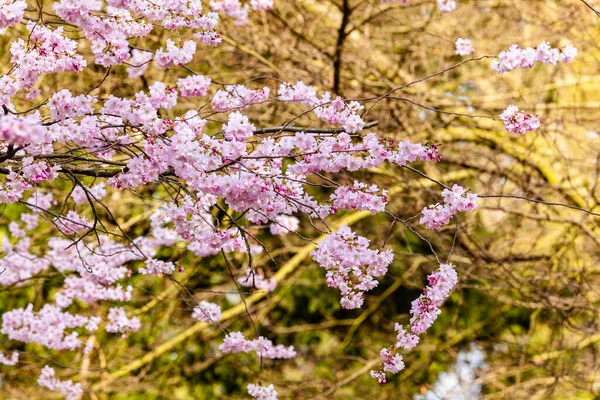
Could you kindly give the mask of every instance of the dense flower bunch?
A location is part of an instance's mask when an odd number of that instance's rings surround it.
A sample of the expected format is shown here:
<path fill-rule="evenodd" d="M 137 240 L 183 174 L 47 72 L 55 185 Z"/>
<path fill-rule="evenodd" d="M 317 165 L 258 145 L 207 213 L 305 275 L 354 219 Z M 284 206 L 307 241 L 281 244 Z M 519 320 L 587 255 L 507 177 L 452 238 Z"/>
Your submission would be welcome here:
<path fill-rule="evenodd" d="M 472 54 L 475 50 L 473 46 L 472 41 L 468 39 L 458 38 L 455 43 L 455 54 L 462 56 L 466 56 Z"/>
<path fill-rule="evenodd" d="M 394 257 L 390 250 L 382 251 L 368 249 L 369 240 L 354 233 L 346 226 L 341 226 L 335 234 L 330 235 L 322 242 L 317 245 L 317 249 L 311 252 L 313 259 L 327 271 L 326 280 L 328 287 L 338 287 L 342 295 L 341 302 L 341 308 L 350 309 L 360 308 L 364 301 L 364 292 L 371 290 L 379 284 L 375 278 L 385 275 L 388 267 Z"/>
<path fill-rule="evenodd" d="M 548 42 L 543 41 L 536 49 L 530 47 L 523 49 L 516 44 L 511 45 L 508 50 L 501 52 L 498 56 L 498 60 L 493 61 L 491 67 L 494 71 L 501 73 L 509 72 L 517 68 L 521 68 L 526 69 L 531 68 L 538 62 L 555 65 L 559 62 L 564 63 L 569 63 L 577 56 L 577 49 L 573 46 L 569 44 L 561 49 L 551 47 Z"/>
<path fill-rule="evenodd" d="M 465 189 L 458 185 L 454 185 L 451 189 L 444 189 L 442 195 L 444 200 L 443 204 L 437 204 L 426 207 L 421 211 L 422 216 L 419 222 L 424 225 L 429 229 L 438 230 L 443 226 L 448 224 L 451 218 L 456 214 L 460 212 L 467 212 L 477 208 L 477 194 L 468 193 Z"/>
<path fill-rule="evenodd" d="M 534 114 L 527 114 L 523 111 L 519 110 L 517 106 L 511 105 L 498 116 L 504 123 L 505 128 L 507 132 L 517 135 L 537 130 L 540 126 L 540 121 Z"/>
<path fill-rule="evenodd" d="M 441 312 L 440 308 L 458 281 L 458 277 L 452 264 L 441 264 L 437 271 L 429 275 L 427 279 L 428 285 L 424 290 L 422 295 L 413 301 L 410 312 L 411 318 L 407 329 L 396 322 L 395 329 L 397 333 L 397 342 L 392 346 L 387 348 L 383 348 L 380 353 L 383 362 L 381 367 L 370 372 L 371 376 L 376 379 L 381 383 L 386 383 L 386 372 L 395 374 L 404 368 L 403 356 L 399 354 L 400 349 L 410 350 L 418 344 L 419 340 L 419 335 L 425 332 L 434 322 Z"/>

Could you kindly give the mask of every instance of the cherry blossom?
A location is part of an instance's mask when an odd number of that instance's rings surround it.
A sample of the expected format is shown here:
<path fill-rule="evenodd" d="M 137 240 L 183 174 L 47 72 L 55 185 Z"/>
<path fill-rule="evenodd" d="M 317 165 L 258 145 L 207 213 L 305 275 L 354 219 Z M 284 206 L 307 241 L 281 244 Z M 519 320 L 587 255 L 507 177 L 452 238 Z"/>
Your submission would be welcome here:
<path fill-rule="evenodd" d="M 537 130 L 540 126 L 540 121 L 534 114 L 527 114 L 523 111 L 519 110 L 517 106 L 511 105 L 499 115 L 504 124 L 506 131 L 512 134 L 519 135 Z"/>
<path fill-rule="evenodd" d="M 466 56 L 472 54 L 475 50 L 472 43 L 469 39 L 458 38 L 455 43 L 456 51 L 455 49 L 455 54 L 462 56 Z"/>

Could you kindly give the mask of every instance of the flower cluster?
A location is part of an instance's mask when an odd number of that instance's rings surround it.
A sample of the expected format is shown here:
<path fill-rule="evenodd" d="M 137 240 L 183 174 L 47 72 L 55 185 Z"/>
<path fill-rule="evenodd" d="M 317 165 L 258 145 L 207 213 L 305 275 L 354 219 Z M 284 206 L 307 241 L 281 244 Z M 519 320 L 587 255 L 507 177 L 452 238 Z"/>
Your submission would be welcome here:
<path fill-rule="evenodd" d="M 107 332 L 116 333 L 135 332 L 141 328 L 141 324 L 140 319 L 136 317 L 128 318 L 125 311 L 123 307 L 114 307 L 109 310 L 108 315 L 108 323 L 105 328 Z"/>
<path fill-rule="evenodd" d="M 342 295 L 341 304 L 342 309 L 351 309 L 360 308 L 364 301 L 364 292 L 371 290 L 379 284 L 375 278 L 385 275 L 388 267 L 394 258 L 391 250 L 383 251 L 369 249 L 369 240 L 354 233 L 346 226 L 341 226 L 336 233 L 327 236 L 325 240 L 318 244 L 316 249 L 311 252 L 312 258 L 327 271 L 326 280 L 328 287 L 338 287 Z"/>
<path fill-rule="evenodd" d="M 347 133 L 354 133 L 362 130 L 365 124 L 363 119 L 357 113 L 364 108 L 361 104 L 356 101 L 344 102 L 339 96 L 331 102 L 331 105 L 318 107 L 314 110 L 316 116 L 330 125 L 340 125 Z"/>
<path fill-rule="evenodd" d="M 517 135 L 537 130 L 540 126 L 540 121 L 534 114 L 527 114 L 523 111 L 519 110 L 517 106 L 511 105 L 498 116 L 504 123 L 505 128 L 507 132 Z"/>
<path fill-rule="evenodd" d="M 381 383 L 386 382 L 386 371 L 395 374 L 404 368 L 404 364 L 402 356 L 398 353 L 400 349 L 409 350 L 415 347 L 419 341 L 419 335 L 425 332 L 434 322 L 441 312 L 440 307 L 446 299 L 458 281 L 456 272 L 452 264 L 441 264 L 438 270 L 428 276 L 428 286 L 424 289 L 423 294 L 412 302 L 410 311 L 411 317 L 407 331 L 402 325 L 395 323 L 395 329 L 397 336 L 396 343 L 392 346 L 381 350 L 380 355 L 383 361 L 381 369 L 371 370 L 370 375 Z"/>
<path fill-rule="evenodd" d="M 56 379 L 55 370 L 49 366 L 45 366 L 42 370 L 37 382 L 40 386 L 45 387 L 52 391 L 60 391 L 61 395 L 67 400 L 77 400 L 84 391 L 79 383 L 74 383 L 70 380 L 62 381 L 57 378 Z"/>
<path fill-rule="evenodd" d="M 177 83 L 181 96 L 185 98 L 190 97 L 201 97 L 206 95 L 208 88 L 212 82 L 211 79 L 200 75 L 192 75 L 186 78 L 182 78 L 178 79 Z"/>
<path fill-rule="evenodd" d="M 270 359 L 288 359 L 297 356 L 293 346 L 286 347 L 282 345 L 275 345 L 269 340 L 261 336 L 253 340 L 249 340 L 245 338 L 243 333 L 234 331 L 227 334 L 219 348 L 223 353 L 237 353 L 241 352 L 248 353 L 252 351 L 256 352 L 260 357 Z"/>
<path fill-rule="evenodd" d="M 253 397 L 258 400 L 277 400 L 277 393 L 273 385 L 265 386 L 253 384 L 247 384 L 247 388 L 249 395 Z"/>
<path fill-rule="evenodd" d="M 73 350 L 81 346 L 81 341 L 78 337 L 79 335 L 76 331 L 66 332 L 67 329 L 84 328 L 91 333 L 98 329 L 99 317 L 86 317 L 67 313 L 62 311 L 57 307 L 46 303 L 38 313 L 33 312 L 33 305 L 29 304 L 25 309 L 20 308 L 4 313 L 2 317 L 2 328 L 0 332 L 8 336 L 10 340 L 15 340 L 27 343 L 37 343 L 51 349 L 60 350 Z"/>
<path fill-rule="evenodd" d="M 201 301 L 198 306 L 194 307 L 192 315 L 192 318 L 202 322 L 211 322 L 215 323 L 221 320 L 222 314 L 220 306 L 214 303 L 209 302 L 205 301 Z"/>
<path fill-rule="evenodd" d="M 419 222 L 424 225 L 429 229 L 438 230 L 443 226 L 448 224 L 451 218 L 456 214 L 460 212 L 467 212 L 477 208 L 477 194 L 467 193 L 465 189 L 458 185 L 454 185 L 451 189 L 444 189 L 442 195 L 444 200 L 443 204 L 437 204 L 426 207 L 421 212 L 422 216 Z"/>
<path fill-rule="evenodd" d="M 11 366 L 16 365 L 19 359 L 19 353 L 16 351 L 14 351 L 11 356 L 10 358 L 6 357 L 4 353 L 0 352 L 0 364 Z"/>
<path fill-rule="evenodd" d="M 562 63 L 569 63 L 577 56 L 577 49 L 570 44 L 566 45 L 563 49 L 553 48 L 548 43 L 544 41 L 536 48 L 530 48 L 522 49 L 516 44 L 511 45 L 508 50 L 503 51 L 499 54 L 498 59 L 493 61 L 491 67 L 495 71 L 502 73 L 508 72 L 520 67 L 524 69 L 531 68 L 538 62 L 555 65 L 560 61 Z"/>
<path fill-rule="evenodd" d="M 0 115 L 0 139 L 16 146 L 23 146 L 27 144 L 34 144 L 43 141 L 46 135 L 46 130 L 39 120 L 39 114 L 35 113 L 24 116 L 15 116 L 10 114 L 4 115 Z"/>
<path fill-rule="evenodd" d="M 64 89 L 54 94 L 49 101 L 50 112 L 53 120 L 56 121 L 61 121 L 67 118 L 77 118 L 93 112 L 92 104 L 96 102 L 96 98 L 92 96 L 81 95 L 74 97 L 69 90 Z"/>
<path fill-rule="evenodd" d="M 20 22 L 24 16 L 24 12 L 27 7 L 26 1 L 18 0 L 2 0 L 0 3 L 0 30 L 6 29 L 8 27 L 16 24 Z"/>
<path fill-rule="evenodd" d="M 223 125 L 224 138 L 230 141 L 244 142 L 252 136 L 255 129 L 255 126 L 249 122 L 248 117 L 236 111 L 229 115 L 228 123 Z"/>
<path fill-rule="evenodd" d="M 381 190 L 374 184 L 370 186 L 361 182 L 355 181 L 353 185 L 349 187 L 344 186 L 340 186 L 330 197 L 333 202 L 334 209 L 353 210 L 368 210 L 374 215 L 378 212 L 384 211 L 386 203 L 388 202 L 386 190 Z"/>
<path fill-rule="evenodd" d="M 271 90 L 267 87 L 257 90 L 250 89 L 243 85 L 229 85 L 223 90 L 218 90 L 215 94 L 212 99 L 213 102 L 212 109 L 216 111 L 221 111 L 238 110 L 243 109 L 251 105 L 258 104 L 264 102 L 268 99 Z"/>
<path fill-rule="evenodd" d="M 468 39 L 458 38 L 455 43 L 456 51 L 455 49 L 455 54 L 462 56 L 466 56 L 472 54 L 475 50 L 473 46 L 472 41 Z"/>
<path fill-rule="evenodd" d="M 175 269 L 174 263 L 170 262 L 165 262 L 160 260 L 152 259 L 148 259 L 146 262 L 146 267 L 138 270 L 141 274 L 156 275 L 171 275 Z"/>
<path fill-rule="evenodd" d="M 16 77 L 20 87 L 29 90 L 29 97 L 34 99 L 40 92 L 34 88 L 41 74 L 69 71 L 80 72 L 88 64 L 81 55 L 76 53 L 77 42 L 63 36 L 63 27 L 58 27 L 55 31 L 44 26 L 29 22 L 26 26 L 30 32 L 27 42 L 22 39 L 18 39 L 11 44 L 10 51 L 12 55 L 11 62 L 14 66 L 12 72 Z"/>
<path fill-rule="evenodd" d="M 193 41 L 185 41 L 182 47 L 178 47 L 171 39 L 167 39 L 166 44 L 166 50 L 160 49 L 155 53 L 155 58 L 156 65 L 160 68 L 168 68 L 174 66 L 180 66 L 190 62 L 193 58 L 196 51 L 196 43 Z"/>

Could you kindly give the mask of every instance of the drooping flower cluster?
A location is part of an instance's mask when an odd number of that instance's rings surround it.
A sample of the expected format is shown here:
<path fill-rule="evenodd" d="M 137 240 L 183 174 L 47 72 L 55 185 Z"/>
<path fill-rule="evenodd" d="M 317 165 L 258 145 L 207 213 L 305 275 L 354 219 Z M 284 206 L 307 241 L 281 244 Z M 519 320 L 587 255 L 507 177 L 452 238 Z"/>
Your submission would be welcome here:
<path fill-rule="evenodd" d="M 450 189 L 444 189 L 442 195 L 444 200 L 443 204 L 437 204 L 426 207 L 421 211 L 422 216 L 419 222 L 424 225 L 429 229 L 438 230 L 443 226 L 448 224 L 453 216 L 460 212 L 467 212 L 477 208 L 477 195 L 469 193 L 459 185 L 455 185 Z"/>
<path fill-rule="evenodd" d="M 462 56 L 466 56 L 472 54 L 475 50 L 473 46 L 472 41 L 468 39 L 458 38 L 455 43 L 455 54 Z"/>
<path fill-rule="evenodd" d="M 504 123 L 506 131 L 512 134 L 519 135 L 537 130 L 540 126 L 540 121 L 534 114 L 528 114 L 521 110 L 519 110 L 517 106 L 511 105 L 498 116 Z"/>
<path fill-rule="evenodd" d="M 202 322 L 210 322 L 215 323 L 221 320 L 222 314 L 220 306 L 214 303 L 209 302 L 205 301 L 201 301 L 198 306 L 193 308 L 192 318 Z"/>
<path fill-rule="evenodd" d="M 386 383 L 386 371 L 395 374 L 404 368 L 403 358 L 399 353 L 399 349 L 409 350 L 415 347 L 419 341 L 419 335 L 425 332 L 434 322 L 441 312 L 440 307 L 447 298 L 458 281 L 458 277 L 452 264 L 441 264 L 438 270 L 428 276 L 428 286 L 424 289 L 423 294 L 412 302 L 410 311 L 411 317 L 407 330 L 397 322 L 394 329 L 397 333 L 397 338 L 396 343 L 392 346 L 381 350 L 380 355 L 383 361 L 382 366 L 378 369 L 370 371 L 372 377 L 376 379 L 381 383 Z"/>
<path fill-rule="evenodd" d="M 555 65 L 559 62 L 564 63 L 569 63 L 577 56 L 577 50 L 573 45 L 569 44 L 561 49 L 551 47 L 548 42 L 544 41 L 536 48 L 530 47 L 523 49 L 516 44 L 511 45 L 508 50 L 503 51 L 499 54 L 498 59 L 493 61 L 491 67 L 495 71 L 502 73 L 508 72 L 520 67 L 524 69 L 531 68 L 538 62 Z"/>
<path fill-rule="evenodd" d="M 42 370 L 37 382 L 40 386 L 45 387 L 52 391 L 60 391 L 61 395 L 65 397 L 66 400 L 77 400 L 83 391 L 81 384 L 72 382 L 71 380 L 62 381 L 57 378 L 56 379 L 55 370 L 49 366 L 45 366 Z"/>
<path fill-rule="evenodd" d="M 341 226 L 336 233 L 327 236 L 325 240 L 318 244 L 316 249 L 311 252 L 312 258 L 327 271 L 326 280 L 328 287 L 338 287 L 342 296 L 340 303 L 343 309 L 351 309 L 360 308 L 364 301 L 364 292 L 371 290 L 379 284 L 375 278 L 385 275 L 388 267 L 394 257 L 390 250 L 382 251 L 369 249 L 369 240 L 355 234 L 348 226 Z"/>
<path fill-rule="evenodd" d="M 271 341 L 261 336 L 256 339 L 250 340 L 246 339 L 243 333 L 234 331 L 227 334 L 219 348 L 223 353 L 237 353 L 241 352 L 248 353 L 252 351 L 256 352 L 260 357 L 270 359 L 288 359 L 297 356 L 293 346 L 274 345 Z"/>

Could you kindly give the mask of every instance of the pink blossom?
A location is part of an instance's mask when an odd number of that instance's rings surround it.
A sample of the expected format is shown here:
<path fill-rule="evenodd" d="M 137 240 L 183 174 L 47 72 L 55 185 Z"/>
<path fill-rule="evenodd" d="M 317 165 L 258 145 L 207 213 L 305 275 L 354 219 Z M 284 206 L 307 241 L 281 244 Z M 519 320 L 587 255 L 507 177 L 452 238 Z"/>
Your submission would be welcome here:
<path fill-rule="evenodd" d="M 472 43 L 469 39 L 458 38 L 455 43 L 455 45 L 456 49 L 455 54 L 462 56 L 466 56 L 472 54 L 475 50 Z"/>
<path fill-rule="evenodd" d="M 270 232 L 274 235 L 282 235 L 286 234 L 290 232 L 296 232 L 299 227 L 299 222 L 298 218 L 291 216 L 284 215 L 280 215 L 275 218 L 273 222 L 269 226 Z"/>
<path fill-rule="evenodd" d="M 133 48 L 132 52 L 132 56 L 128 62 L 132 65 L 126 68 L 126 70 L 129 78 L 133 79 L 142 76 L 148 68 L 149 62 L 153 58 L 153 54 L 149 52 L 141 51 Z"/>
<path fill-rule="evenodd" d="M 441 312 L 440 308 L 443 303 L 449 296 L 451 291 L 458 282 L 458 278 L 455 270 L 453 264 L 440 264 L 439 269 L 428 276 L 428 285 L 424 290 L 422 295 L 412 302 L 410 313 L 411 317 L 409 327 L 411 334 L 402 325 L 395 323 L 395 331 L 398 332 L 396 345 L 381 350 L 380 355 L 383 360 L 382 366 L 378 369 L 372 370 L 370 373 L 373 378 L 377 379 L 379 383 L 385 383 L 386 379 L 385 372 L 396 374 L 405 367 L 402 357 L 398 352 L 398 349 L 411 350 L 419 341 L 419 335 L 425 332 L 434 322 Z"/>
<path fill-rule="evenodd" d="M 216 111 L 221 111 L 238 110 L 243 109 L 251 105 L 263 103 L 268 99 L 270 92 L 269 88 L 265 87 L 260 90 L 252 90 L 243 85 L 229 85 L 223 90 L 218 90 L 212 98 L 213 104 L 212 108 Z"/>
<path fill-rule="evenodd" d="M 191 62 L 196 51 L 196 43 L 193 41 L 188 41 L 184 42 L 182 47 L 177 47 L 173 40 L 167 39 L 166 44 L 166 51 L 160 48 L 155 54 L 156 65 L 160 68 L 168 68 L 174 66 L 180 66 Z"/>
<path fill-rule="evenodd" d="M 253 131 L 255 130 L 255 126 L 249 122 L 247 116 L 243 115 L 239 112 L 235 111 L 229 115 L 228 123 L 223 125 L 223 129 L 224 135 L 227 140 L 233 141 L 244 142 L 253 135 Z"/>
<path fill-rule="evenodd" d="M 35 144 L 44 140 L 46 133 L 46 128 L 42 126 L 39 120 L 39 114 L 35 113 L 26 116 L 0 115 L 0 140 L 3 140 L 16 146 L 23 146 L 27 144 Z"/>
<path fill-rule="evenodd" d="M 503 73 L 511 71 L 517 68 L 532 68 L 536 61 L 545 64 L 549 64 L 556 65 L 559 61 L 563 63 L 568 63 L 572 61 L 577 54 L 577 49 L 573 46 L 569 44 L 563 49 L 552 48 L 549 43 L 544 41 L 536 48 L 530 48 L 522 49 L 516 44 L 511 45 L 508 50 L 502 52 L 498 55 L 498 59 L 492 62 L 491 68 L 499 73 Z"/>
<path fill-rule="evenodd" d="M 273 345 L 272 341 L 262 337 L 252 340 L 245 339 L 243 333 L 234 331 L 226 335 L 223 342 L 219 347 L 219 350 L 225 353 L 236 353 L 243 352 L 248 353 L 252 350 L 264 358 L 273 359 L 287 359 L 295 357 L 296 353 L 293 346 Z"/>
<path fill-rule="evenodd" d="M 455 10 L 456 8 L 456 1 L 454 0 L 437 0 L 437 4 L 439 8 L 440 12 L 445 13 L 451 12 Z"/>
<path fill-rule="evenodd" d="M 148 259 L 146 262 L 146 267 L 138 269 L 141 274 L 156 275 L 171 275 L 175 269 L 174 263 L 170 262 L 165 262 L 160 260 L 152 259 Z"/>
<path fill-rule="evenodd" d="M 277 393 L 273 385 L 266 386 L 251 384 L 247 384 L 247 388 L 249 395 L 253 397 L 258 400 L 277 400 Z"/>
<path fill-rule="evenodd" d="M 367 184 L 361 182 L 355 181 L 351 187 L 340 186 L 330 198 L 333 202 L 333 208 L 347 210 L 368 210 L 374 215 L 377 213 L 385 210 L 385 206 L 388 201 L 386 190 L 381 190 L 375 185 L 368 186 Z"/>
<path fill-rule="evenodd" d="M 182 97 L 186 98 L 189 97 L 201 97 L 206 95 L 208 87 L 211 83 L 211 79 L 200 75 L 193 75 L 186 78 L 180 78 L 177 82 L 177 86 L 179 89 Z"/>
<path fill-rule="evenodd" d="M 0 3 L 0 29 L 4 29 L 8 27 L 16 24 L 20 22 L 24 16 L 24 12 L 27 7 L 26 1 L 16 0 L 2 0 Z"/>
<path fill-rule="evenodd" d="M 42 370 L 37 382 L 40 386 L 45 387 L 52 391 L 60 391 L 61 395 L 65 397 L 66 400 L 77 400 L 83 392 L 81 384 L 72 382 L 71 380 L 62 381 L 56 378 L 54 369 L 46 365 Z"/>
<path fill-rule="evenodd" d="M 516 135 L 527 133 L 537 130 L 540 126 L 540 121 L 534 114 L 527 114 L 523 111 L 519 110 L 517 106 L 511 105 L 500 114 L 500 118 L 504 123 L 506 131 Z"/>
<path fill-rule="evenodd" d="M 14 351 L 11 356 L 10 358 L 6 357 L 4 353 L 0 352 L 0 364 L 11 366 L 16 365 L 19 359 L 19 353 L 16 351 Z"/>
<path fill-rule="evenodd" d="M 108 323 L 105 328 L 107 332 L 116 333 L 135 332 L 141 328 L 141 324 L 140 319 L 136 317 L 128 318 L 125 311 L 123 307 L 114 307 L 109 310 L 108 315 Z"/>
<path fill-rule="evenodd" d="M 193 308 L 192 318 L 204 322 L 211 322 L 215 323 L 221 320 L 222 315 L 220 306 L 216 304 L 205 301 L 201 301 L 198 306 Z"/>
<path fill-rule="evenodd" d="M 448 224 L 453 216 L 458 213 L 471 211 L 477 208 L 477 195 L 473 194 L 467 193 L 465 189 L 458 185 L 454 185 L 451 190 L 446 188 L 442 193 L 444 200 L 444 204 L 437 204 L 426 207 L 421 211 L 422 216 L 419 222 L 424 225 L 429 229 L 438 230 L 443 226 Z"/>

